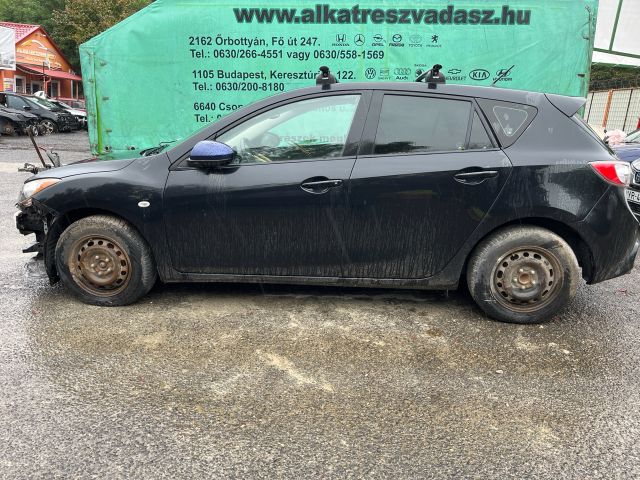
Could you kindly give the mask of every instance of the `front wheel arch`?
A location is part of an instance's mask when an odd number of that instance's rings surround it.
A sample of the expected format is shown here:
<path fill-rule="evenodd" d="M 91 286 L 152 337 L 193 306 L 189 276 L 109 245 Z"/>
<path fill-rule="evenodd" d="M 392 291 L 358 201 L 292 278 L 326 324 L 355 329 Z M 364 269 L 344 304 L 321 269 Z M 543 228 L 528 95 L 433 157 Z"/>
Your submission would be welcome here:
<path fill-rule="evenodd" d="M 145 241 L 148 245 L 152 245 L 134 221 L 118 213 L 106 209 L 94 208 L 85 208 L 68 211 L 53 218 L 48 218 L 49 230 L 44 247 L 44 258 L 45 268 L 51 284 L 58 283 L 59 277 L 55 263 L 55 251 L 56 245 L 61 234 L 65 230 L 73 223 L 84 218 L 95 215 L 107 215 L 125 221 L 130 224 Z"/>

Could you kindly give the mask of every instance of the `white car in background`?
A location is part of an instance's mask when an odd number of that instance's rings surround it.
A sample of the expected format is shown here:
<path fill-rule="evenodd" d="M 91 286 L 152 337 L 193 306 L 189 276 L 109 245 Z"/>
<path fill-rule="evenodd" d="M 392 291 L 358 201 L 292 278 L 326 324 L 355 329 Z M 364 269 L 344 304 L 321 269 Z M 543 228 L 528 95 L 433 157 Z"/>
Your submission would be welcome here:
<path fill-rule="evenodd" d="M 77 119 L 79 123 L 81 129 L 87 129 L 87 115 L 86 111 L 77 109 L 70 106 L 64 102 L 48 97 L 44 91 L 37 91 L 34 95 L 39 98 L 45 99 L 63 109 L 67 111 Z"/>

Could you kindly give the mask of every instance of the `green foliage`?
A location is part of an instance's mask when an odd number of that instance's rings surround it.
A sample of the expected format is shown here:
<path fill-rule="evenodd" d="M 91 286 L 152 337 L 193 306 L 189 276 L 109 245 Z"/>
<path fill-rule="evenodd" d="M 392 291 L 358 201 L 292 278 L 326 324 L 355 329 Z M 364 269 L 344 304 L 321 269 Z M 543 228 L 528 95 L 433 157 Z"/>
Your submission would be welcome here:
<path fill-rule="evenodd" d="M 640 87 L 640 67 L 635 67 L 617 66 L 606 64 L 592 64 L 589 91 L 600 90 L 604 90 L 620 88 L 627 88 Z"/>
<path fill-rule="evenodd" d="M 109 28 L 149 4 L 152 0 L 0 0 L 0 21 L 35 24 L 42 25 L 72 64 L 79 68 L 78 46 L 83 42 Z"/>

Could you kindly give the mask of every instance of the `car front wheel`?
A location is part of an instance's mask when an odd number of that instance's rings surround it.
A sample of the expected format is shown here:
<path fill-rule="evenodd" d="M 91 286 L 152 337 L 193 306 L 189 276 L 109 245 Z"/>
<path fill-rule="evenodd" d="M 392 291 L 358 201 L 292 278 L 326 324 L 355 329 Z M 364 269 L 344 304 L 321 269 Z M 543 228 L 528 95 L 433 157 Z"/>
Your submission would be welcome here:
<path fill-rule="evenodd" d="M 145 295 L 153 286 L 157 278 L 156 267 L 149 246 L 136 230 L 127 222 L 118 218 L 104 215 L 97 215 L 84 218 L 70 225 L 61 235 L 57 242 L 55 255 L 58 274 L 65 285 L 78 297 L 86 303 L 105 306 L 119 306 L 133 303 Z"/>
<path fill-rule="evenodd" d="M 571 247 L 559 236 L 544 228 L 532 226 L 505 227 L 483 241 L 475 250 L 470 260 L 467 271 L 467 283 L 472 296 L 478 305 L 487 315 L 496 320 L 513 323 L 530 324 L 546 321 L 559 312 L 574 298 L 580 278 L 580 271 L 577 259 Z"/>
<path fill-rule="evenodd" d="M 57 132 L 58 129 L 56 124 L 54 121 L 47 119 L 40 121 L 40 126 L 43 134 L 48 135 Z"/>

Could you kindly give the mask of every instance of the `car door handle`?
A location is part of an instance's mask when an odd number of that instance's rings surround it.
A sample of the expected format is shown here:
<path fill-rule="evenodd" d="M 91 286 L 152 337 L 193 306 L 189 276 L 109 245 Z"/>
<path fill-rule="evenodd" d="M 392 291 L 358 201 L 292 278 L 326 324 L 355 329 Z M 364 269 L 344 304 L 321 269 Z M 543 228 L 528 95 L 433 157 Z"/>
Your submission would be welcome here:
<path fill-rule="evenodd" d="M 461 172 L 454 175 L 455 180 L 461 183 L 475 184 L 480 183 L 485 180 L 491 178 L 498 176 L 499 171 L 495 170 L 480 170 L 478 171 L 473 171 Z"/>
<path fill-rule="evenodd" d="M 317 194 L 326 193 L 329 189 L 339 187 L 343 185 L 343 179 L 329 179 L 321 177 L 316 177 L 304 181 L 301 185 L 301 188 L 307 192 Z"/>

